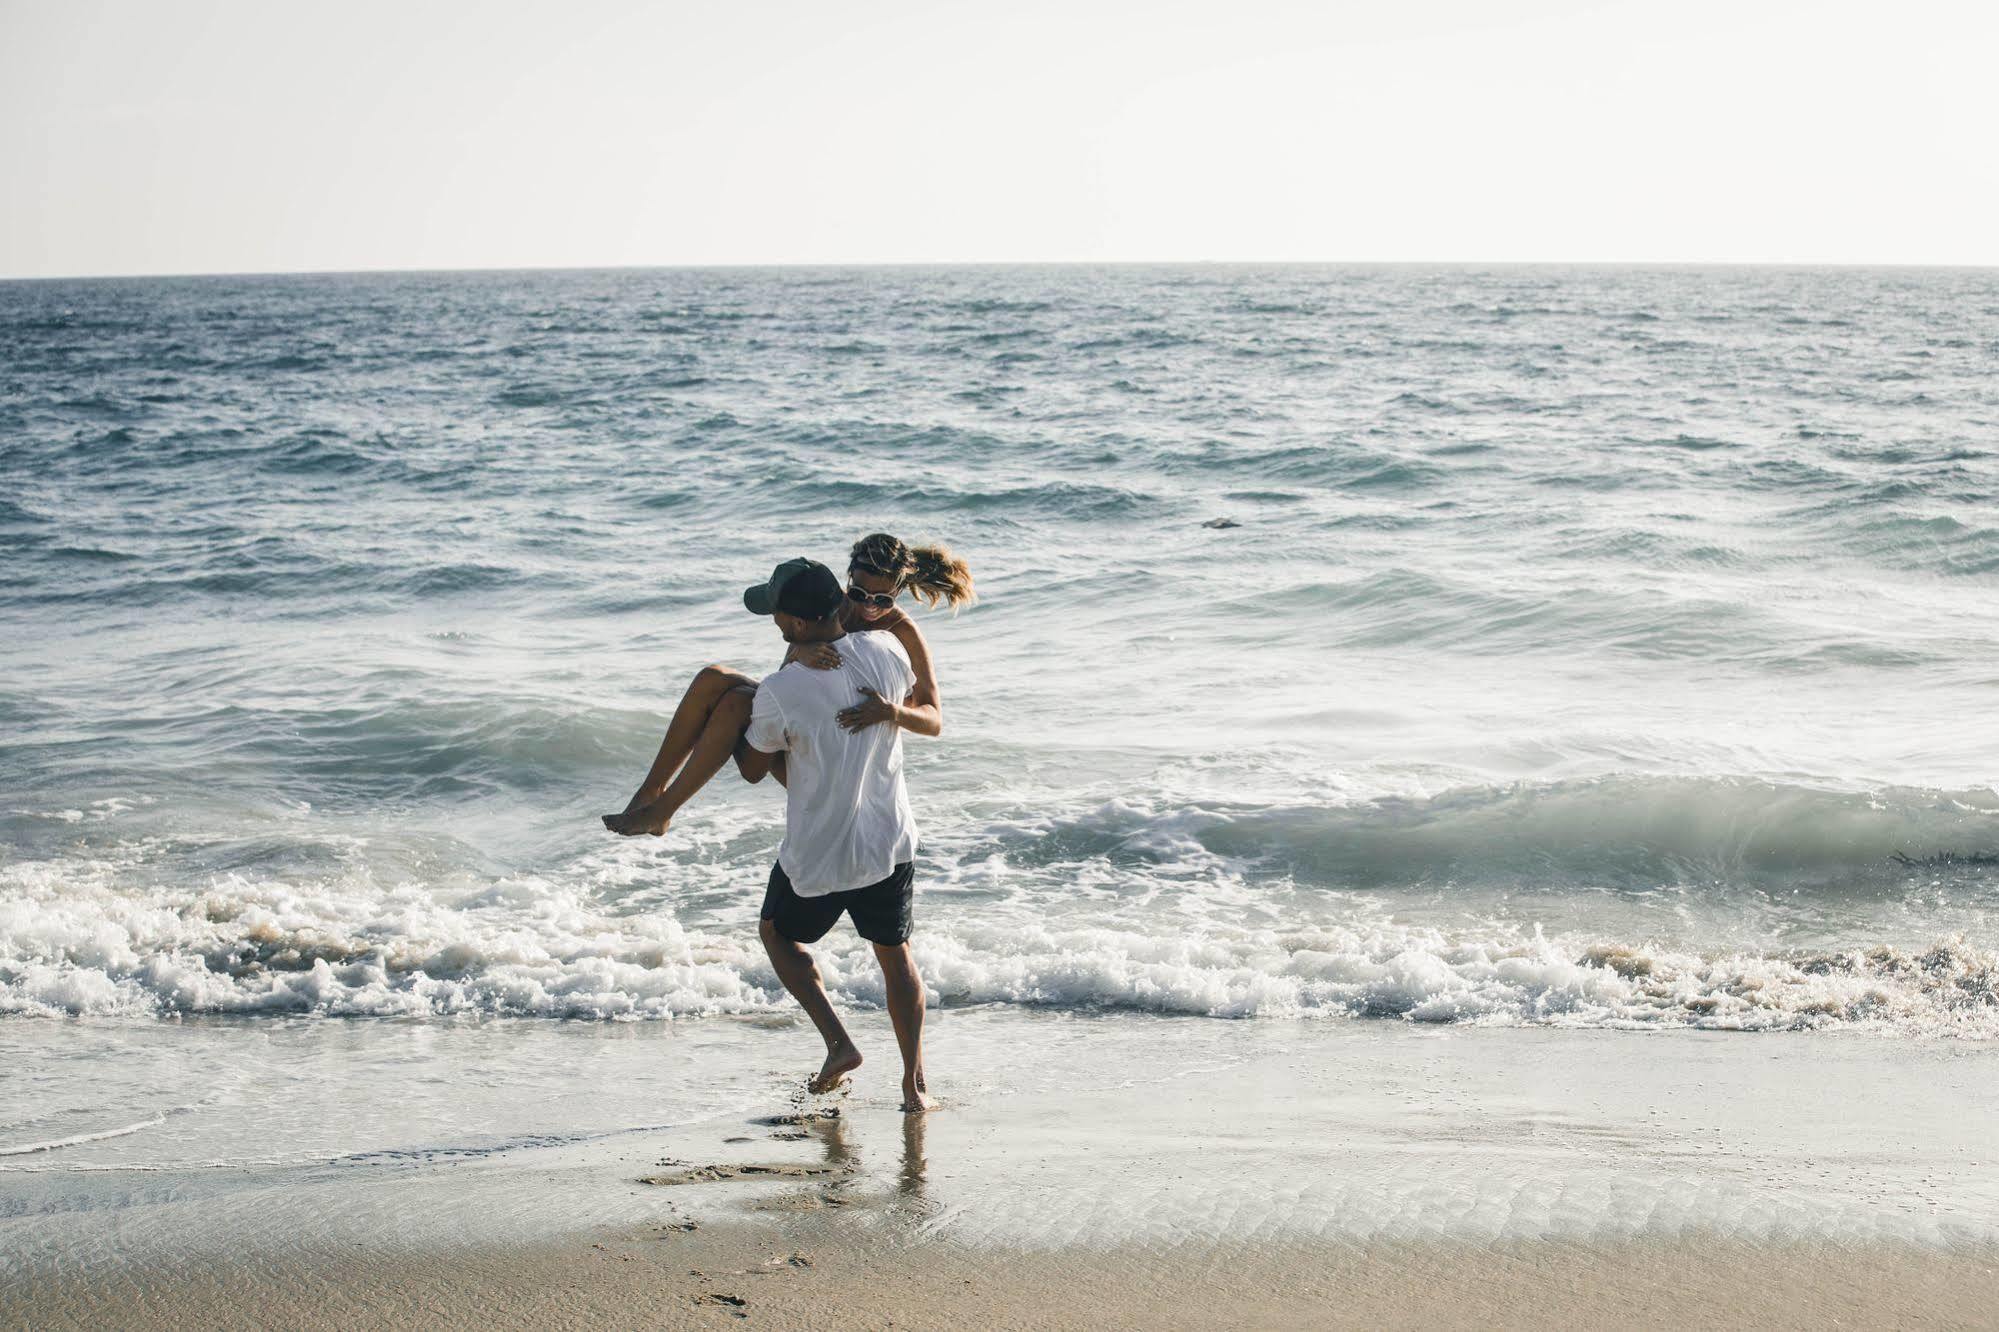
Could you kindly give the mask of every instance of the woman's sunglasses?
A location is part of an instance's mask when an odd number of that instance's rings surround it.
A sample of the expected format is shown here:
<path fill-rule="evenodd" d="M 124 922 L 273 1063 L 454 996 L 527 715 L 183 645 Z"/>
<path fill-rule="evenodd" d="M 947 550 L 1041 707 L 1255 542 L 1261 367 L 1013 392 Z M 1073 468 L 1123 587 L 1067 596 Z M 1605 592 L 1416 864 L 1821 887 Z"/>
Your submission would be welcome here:
<path fill-rule="evenodd" d="M 872 593 L 850 582 L 846 590 L 847 598 L 856 603 L 879 609 L 886 609 L 893 606 L 896 598 L 894 594 Z"/>

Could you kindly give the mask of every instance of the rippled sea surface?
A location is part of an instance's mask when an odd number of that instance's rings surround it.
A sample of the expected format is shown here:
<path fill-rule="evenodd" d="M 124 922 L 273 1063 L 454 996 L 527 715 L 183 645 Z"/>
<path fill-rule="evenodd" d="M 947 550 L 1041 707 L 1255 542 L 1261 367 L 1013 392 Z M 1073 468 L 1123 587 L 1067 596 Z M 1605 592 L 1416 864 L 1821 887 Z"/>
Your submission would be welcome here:
<path fill-rule="evenodd" d="M 681 1018 L 786 1006 L 751 925 L 783 818 L 778 791 L 720 778 L 660 841 L 612 838 L 595 815 L 624 806 L 686 681 L 709 660 L 762 674 L 783 646 L 738 595 L 797 552 L 835 563 L 867 531 L 949 543 L 978 576 L 978 606 L 922 620 L 941 668 L 946 733 L 906 743 L 921 829 L 917 953 L 939 1001 L 1228 1017 L 1326 1016 L 1593 1027 L 1860 1028 L 1891 1036 L 1999 1034 L 1999 272 L 1183 267 L 567 272 L 5 283 L 0 297 L 0 1013 Z M 823 954 L 829 981 L 852 1000 L 879 997 L 874 964 L 843 929 Z"/>

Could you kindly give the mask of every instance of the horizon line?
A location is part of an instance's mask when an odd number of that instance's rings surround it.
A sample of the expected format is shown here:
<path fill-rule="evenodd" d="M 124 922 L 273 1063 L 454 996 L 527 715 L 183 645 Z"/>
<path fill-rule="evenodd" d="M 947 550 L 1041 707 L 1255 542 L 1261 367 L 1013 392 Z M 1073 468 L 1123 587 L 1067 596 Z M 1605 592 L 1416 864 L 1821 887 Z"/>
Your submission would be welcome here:
<path fill-rule="evenodd" d="M 1999 269 L 1999 263 L 1883 261 L 1729 260 L 1479 259 L 1224 259 L 1128 260 L 1088 259 L 1080 260 L 943 260 L 797 261 L 614 264 L 498 265 L 275 269 L 139 271 L 13 275 L 0 275 L 0 283 L 285 277 L 351 277 L 435 274 L 488 274 L 866 269 L 891 270 L 1037 268 L 1544 268 L 1701 269 L 1782 269 L 1987 271 Z"/>

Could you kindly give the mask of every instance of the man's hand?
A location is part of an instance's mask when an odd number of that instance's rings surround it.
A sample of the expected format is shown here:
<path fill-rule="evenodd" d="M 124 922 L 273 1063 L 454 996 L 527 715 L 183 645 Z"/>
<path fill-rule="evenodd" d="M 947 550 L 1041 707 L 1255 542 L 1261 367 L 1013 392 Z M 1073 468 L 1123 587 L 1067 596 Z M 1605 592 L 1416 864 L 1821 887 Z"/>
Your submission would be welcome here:
<path fill-rule="evenodd" d="M 893 723 L 897 720 L 898 712 L 897 706 L 888 702 L 873 690 L 864 686 L 861 691 L 865 697 L 862 701 L 836 714 L 836 721 L 845 731 L 854 732 L 885 721 Z"/>
<path fill-rule="evenodd" d="M 837 649 L 829 643 L 792 644 L 786 654 L 786 662 L 797 662 L 815 670 L 830 670 L 839 667 L 843 659 Z"/>

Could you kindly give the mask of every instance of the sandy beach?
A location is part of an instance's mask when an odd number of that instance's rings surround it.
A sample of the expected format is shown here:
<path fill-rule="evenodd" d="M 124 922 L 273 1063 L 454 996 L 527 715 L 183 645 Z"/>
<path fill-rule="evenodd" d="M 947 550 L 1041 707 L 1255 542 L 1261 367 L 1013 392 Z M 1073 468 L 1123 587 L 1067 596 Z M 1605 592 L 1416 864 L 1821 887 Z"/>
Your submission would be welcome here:
<path fill-rule="evenodd" d="M 1999 1285 L 1999 1250 L 1944 1254 L 1893 1248 L 1747 1244 L 1705 1237 L 1668 1243 L 1456 1245 L 1220 1244 L 988 1254 L 949 1245 L 881 1245 L 817 1218 L 805 1224 L 720 1226 L 701 1233 L 616 1233 L 559 1244 L 253 1264 L 126 1271 L 114 1281 L 34 1287 L 32 1305 L 13 1292 L 2 1307 L 9 1322 L 45 1327 L 347 1327 L 409 1322 L 424 1326 L 795 1327 L 971 1328 L 1642 1327 L 1681 1321 L 1728 1327 L 1987 1327 Z"/>
<path fill-rule="evenodd" d="M 1696 1320 L 1721 1326 L 1980 1326 L 1999 1295 L 1999 1201 L 1986 1114 L 1999 1074 L 1977 1045 L 1749 1036 L 1411 1028 L 1378 1024 L 1243 1024 L 1049 1016 L 998 1010 L 944 1014 L 935 1024 L 944 1108 L 925 1118 L 896 1113 L 889 1075 L 868 1067 L 847 1097 L 796 1098 L 777 1056 L 810 1054 L 811 1035 L 785 1024 L 708 1023 L 685 1035 L 521 1025 L 426 1031 L 398 1055 L 413 1088 L 480 1071 L 500 1091 L 488 1105 L 460 1097 L 456 1144 L 413 1094 L 401 1120 L 377 1120 L 380 1066 L 354 1048 L 413 1042 L 419 1032 L 353 1024 L 302 1024 L 283 1058 L 323 1091 L 323 1121 L 348 1116 L 351 1149 L 319 1160 L 233 1161 L 195 1132 L 135 1133 L 7 1160 L 0 1320 L 39 1327 L 332 1326 L 407 1321 L 441 1325 L 1054 1327 L 1624 1325 Z M 509 1049 L 520 1072 L 556 1056 L 589 1073 L 613 1120 L 733 1059 L 756 1067 L 737 1105 L 671 1125 L 536 1136 L 554 1117 L 503 1093 Z M 273 1119 L 242 1103 L 237 1135 Z"/>

